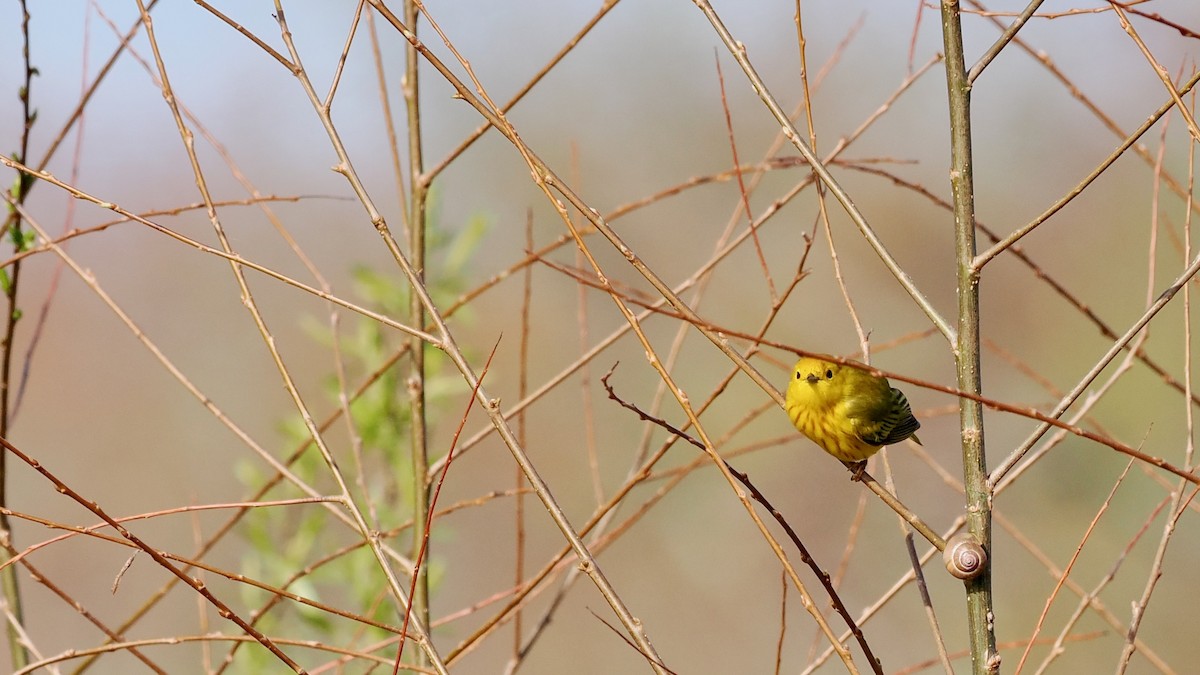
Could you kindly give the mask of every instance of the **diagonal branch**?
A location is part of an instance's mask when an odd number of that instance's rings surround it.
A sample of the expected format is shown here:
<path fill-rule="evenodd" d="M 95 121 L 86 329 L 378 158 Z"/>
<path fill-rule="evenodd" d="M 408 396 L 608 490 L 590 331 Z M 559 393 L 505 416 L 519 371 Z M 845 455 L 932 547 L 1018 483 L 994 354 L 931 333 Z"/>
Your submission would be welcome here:
<path fill-rule="evenodd" d="M 788 115 L 777 102 L 749 60 L 744 44 L 733 37 L 707 0 L 693 0 L 710 21 L 722 41 L 742 68 L 755 91 L 781 126 L 783 132 L 846 211 L 865 239 L 905 290 L 949 342 L 955 343 L 955 331 L 917 287 L 915 283 L 890 253 L 844 189 L 833 177 L 808 144 L 804 142 Z"/>
<path fill-rule="evenodd" d="M 610 226 L 606 219 L 590 206 L 549 168 L 539 157 L 526 147 L 509 125 L 492 108 L 485 104 L 383 4 L 382 0 L 370 0 L 371 4 L 407 39 L 416 46 L 422 54 L 455 89 L 457 96 L 468 103 L 487 119 L 512 142 L 522 148 L 523 156 L 530 162 L 536 176 L 575 207 L 662 296 L 678 312 L 691 323 L 756 384 L 782 408 L 786 405 L 782 393 L 741 355 L 723 334 L 707 327 L 694 312 L 661 278 L 645 265 L 637 255 Z M 921 520 L 902 505 L 897 498 L 864 472 L 862 482 L 886 503 L 915 525 Z M 932 529 L 922 523 L 921 533 L 933 533 Z M 372 221 L 379 222 L 383 219 L 379 216 Z M 398 248 L 392 255 L 399 254 Z"/>
<path fill-rule="evenodd" d="M 159 565 L 191 587 L 217 609 L 222 617 L 231 621 L 247 634 L 256 640 L 297 673 L 303 672 L 302 668 L 267 637 L 251 626 L 227 605 L 213 594 L 206 586 L 167 559 L 162 553 L 131 532 L 122 524 L 110 516 L 95 502 L 87 499 L 64 483 L 40 463 L 9 442 L 7 439 L 0 437 L 0 445 L 31 467 L 52 483 L 58 492 L 67 496 L 103 520 L 123 537 L 148 555 Z"/>

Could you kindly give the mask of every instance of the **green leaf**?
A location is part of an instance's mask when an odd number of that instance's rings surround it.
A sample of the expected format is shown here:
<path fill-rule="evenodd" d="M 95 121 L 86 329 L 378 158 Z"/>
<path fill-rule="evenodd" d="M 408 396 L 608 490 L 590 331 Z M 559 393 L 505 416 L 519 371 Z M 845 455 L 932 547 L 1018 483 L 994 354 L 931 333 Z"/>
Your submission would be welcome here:
<path fill-rule="evenodd" d="M 489 229 L 489 222 L 482 216 L 473 216 L 466 225 L 451 241 L 448 246 L 445 261 L 445 273 L 452 275 L 458 275 L 463 271 L 469 261 L 478 251 L 484 237 Z"/>
<path fill-rule="evenodd" d="M 37 233 L 31 230 L 25 231 L 14 229 L 12 233 L 14 246 L 17 252 L 21 252 L 29 250 L 35 246 L 37 241 Z"/>

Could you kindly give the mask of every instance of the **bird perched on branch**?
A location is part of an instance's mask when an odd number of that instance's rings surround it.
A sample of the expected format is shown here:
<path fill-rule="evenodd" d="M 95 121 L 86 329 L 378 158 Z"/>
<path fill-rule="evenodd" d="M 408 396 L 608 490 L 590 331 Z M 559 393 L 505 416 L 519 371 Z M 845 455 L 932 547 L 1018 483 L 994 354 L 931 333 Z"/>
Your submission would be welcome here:
<path fill-rule="evenodd" d="M 845 462 L 860 463 L 865 467 L 865 461 L 882 447 L 900 442 L 910 437 L 920 443 L 915 433 L 920 427 L 904 394 L 891 386 L 887 379 L 862 369 L 805 356 L 796 363 L 786 393 L 786 409 L 796 428 L 828 453 Z"/>

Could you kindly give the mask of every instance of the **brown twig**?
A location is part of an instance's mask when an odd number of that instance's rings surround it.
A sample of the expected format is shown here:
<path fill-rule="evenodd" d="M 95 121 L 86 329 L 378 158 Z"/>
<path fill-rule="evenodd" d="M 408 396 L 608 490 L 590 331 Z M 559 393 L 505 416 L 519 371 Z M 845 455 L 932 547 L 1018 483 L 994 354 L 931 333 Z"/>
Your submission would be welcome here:
<path fill-rule="evenodd" d="M 175 565 L 162 553 L 132 533 L 119 522 L 110 516 L 95 502 L 86 499 L 38 462 L 1 436 L 0 444 L 9 452 L 32 468 L 53 484 L 58 492 L 67 496 L 103 520 L 129 542 L 143 551 L 159 565 L 201 594 L 219 613 L 221 617 L 233 622 L 243 631 L 255 639 L 296 673 L 301 673 L 305 671 L 289 657 L 271 640 L 251 626 L 227 605 L 215 596 L 208 588 L 191 577 L 181 568 Z"/>
<path fill-rule="evenodd" d="M 479 388 L 486 376 L 501 340 L 497 340 L 485 363 L 468 399 L 466 408 L 461 416 L 447 452 L 447 458 L 435 487 L 431 494 L 427 519 L 420 531 L 422 535 L 422 543 L 414 560 L 414 567 L 409 592 L 410 599 L 420 576 L 419 571 L 424 562 L 434 510 L 448 471 L 453 461 L 455 447 L 471 411 L 475 404 Z M 400 635 L 401 639 L 400 645 L 393 668 L 393 675 L 398 673 L 402 659 L 405 641 L 414 607 L 410 604 L 405 613 Z"/>
<path fill-rule="evenodd" d="M 1079 558 L 1085 545 L 1090 538 L 1103 514 L 1107 512 L 1118 489 L 1123 483 L 1134 463 L 1132 458 L 1127 464 L 1124 470 L 1117 478 L 1109 494 L 1100 506 L 1081 538 L 1065 568 L 1062 572 L 1054 588 L 1048 596 L 1036 623 L 1032 634 L 1017 664 L 1014 674 L 1019 675 L 1036 641 L 1051 607 Z"/>
<path fill-rule="evenodd" d="M 1170 20 L 1157 13 L 1137 9 L 1134 5 L 1148 0 L 1141 0 L 1137 3 L 1117 2 L 1114 0 L 1109 0 L 1109 4 L 1115 8 L 1120 8 L 1128 12 L 1161 24 L 1177 31 L 1185 38 L 1200 39 L 1200 33 L 1176 22 Z"/>
<path fill-rule="evenodd" d="M 750 205 L 749 198 L 742 172 L 735 169 L 735 176 L 738 187 L 742 207 L 751 232 L 754 248 L 764 277 L 767 283 L 770 299 L 774 302 L 777 297 L 772 276 L 760 242 L 753 212 Z M 720 58 L 716 57 L 715 62 L 721 105 L 724 116 L 725 125 L 730 147 L 732 161 L 735 168 L 740 166 L 732 119 L 726 94 L 724 77 L 720 64 Z"/>
<path fill-rule="evenodd" d="M 799 553 L 802 561 L 807 564 L 820 581 L 830 598 L 833 607 L 848 626 L 872 667 L 873 671 L 882 675 L 882 665 L 872 651 L 862 631 L 850 615 L 833 585 L 829 574 L 820 567 L 784 516 L 778 511 L 750 480 L 747 474 L 739 471 L 725 462 L 726 468 L 738 481 L 750 491 L 752 498 L 759 502 L 772 516 L 785 532 Z M 636 414 L 640 419 L 660 427 L 705 452 L 705 445 L 682 430 L 659 418 L 650 415 L 636 406 L 622 399 L 608 381 L 618 364 L 614 365 L 600 380 L 610 398 L 622 407 Z"/>
<path fill-rule="evenodd" d="M 102 633 L 110 640 L 114 642 L 121 642 L 125 640 L 124 636 L 115 631 L 93 612 L 88 610 L 84 604 L 69 594 L 58 584 L 27 560 L 21 558 L 20 565 L 30 576 L 32 580 L 42 585 L 69 607 L 79 614 L 82 618 Z M 129 648 L 130 653 L 151 670 L 162 675 L 168 675 L 166 671 L 137 648 Z M 16 559 L 19 553 L 6 544 L 3 548 L 9 556 L 7 564 Z M 43 658 L 31 649 L 33 659 L 39 659 Z M 20 629 L 19 625 L 14 624 L 14 627 Z M 16 618 L 14 614 L 9 613 L 11 617 Z"/>

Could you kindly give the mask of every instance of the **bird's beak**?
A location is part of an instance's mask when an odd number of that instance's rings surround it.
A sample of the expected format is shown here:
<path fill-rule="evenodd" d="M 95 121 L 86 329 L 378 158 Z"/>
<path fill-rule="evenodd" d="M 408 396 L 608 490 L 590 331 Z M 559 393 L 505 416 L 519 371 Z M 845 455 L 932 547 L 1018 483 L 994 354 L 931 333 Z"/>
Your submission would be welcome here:
<path fill-rule="evenodd" d="M 816 384 L 819 380 L 818 376 L 814 374 L 809 374 L 806 378 L 807 382 L 811 384 Z"/>

